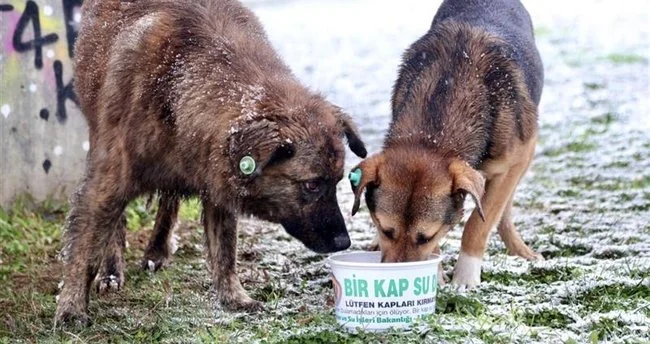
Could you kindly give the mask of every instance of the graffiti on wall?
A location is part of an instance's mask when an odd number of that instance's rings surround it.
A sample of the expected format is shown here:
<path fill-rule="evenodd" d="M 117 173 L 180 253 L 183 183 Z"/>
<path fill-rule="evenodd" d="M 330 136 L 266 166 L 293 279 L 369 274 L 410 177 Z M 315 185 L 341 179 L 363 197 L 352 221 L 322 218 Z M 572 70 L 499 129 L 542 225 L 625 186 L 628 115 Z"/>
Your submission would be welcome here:
<path fill-rule="evenodd" d="M 71 58 L 81 16 L 80 11 L 82 0 L 51 0 L 47 1 L 19 0 L 0 0 L 0 32 L 2 36 L 0 55 L 0 78 L 3 88 L 0 98 L 0 114 L 6 119 L 10 116 L 33 116 L 40 121 L 55 121 L 60 125 L 64 125 L 68 119 L 70 106 L 79 105 L 73 89 L 71 76 Z M 34 108 L 25 106 L 18 102 L 33 101 L 37 96 L 44 103 Z M 45 158 L 41 165 L 46 174 L 50 171 L 53 162 Z M 53 152 L 56 156 L 61 153 L 60 147 L 56 147 Z M 24 114 L 26 108 L 35 114 Z M 84 143 L 84 150 L 87 150 L 87 143 Z M 20 88 L 20 90 L 12 90 L 8 88 Z M 24 110 L 18 112 L 19 107 Z"/>

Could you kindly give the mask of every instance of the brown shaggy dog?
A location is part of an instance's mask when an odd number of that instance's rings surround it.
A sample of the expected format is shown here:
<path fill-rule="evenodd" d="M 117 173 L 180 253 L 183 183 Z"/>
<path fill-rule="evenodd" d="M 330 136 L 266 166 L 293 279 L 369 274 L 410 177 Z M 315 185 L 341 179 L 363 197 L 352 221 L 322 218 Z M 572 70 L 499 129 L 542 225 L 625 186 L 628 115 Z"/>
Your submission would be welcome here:
<path fill-rule="evenodd" d="M 537 134 L 537 108 L 541 95 L 543 74 L 541 61 L 535 45 L 530 17 L 518 0 L 463 1 L 449 0 L 443 2 L 429 31 L 406 51 L 392 98 L 393 119 L 382 151 L 359 164 L 361 179 L 352 185 L 356 197 L 353 213 L 358 211 L 360 194 L 366 189 L 366 201 L 373 220 L 379 230 L 377 243 L 383 254 L 383 261 L 390 262 L 423 260 L 433 252 L 439 252 L 438 242 L 462 217 L 464 199 L 468 194 L 477 206 L 464 228 L 461 250 L 454 272 L 453 282 L 461 287 L 472 287 L 480 283 L 480 269 L 490 231 L 495 224 L 510 253 L 532 260 L 542 259 L 524 243 L 513 224 L 511 212 L 515 189 L 533 157 Z"/>
<path fill-rule="evenodd" d="M 121 251 L 124 244 L 124 207 L 138 195 L 160 192 L 163 196 L 157 225 L 163 244 L 177 212 L 179 196 L 198 195 L 202 200 L 206 243 L 214 287 L 221 302 L 229 308 L 258 309 L 262 305 L 248 297 L 236 274 L 237 214 L 245 213 L 282 224 L 288 232 L 314 251 L 326 253 L 346 249 L 351 244 L 335 195 L 337 182 L 343 177 L 344 150 L 343 135 L 356 155 L 365 157 L 366 151 L 350 118 L 333 105 L 301 85 L 271 47 L 260 23 L 253 13 L 234 0 L 169 1 L 159 0 L 122 1 L 114 0 L 87 0 L 82 9 L 84 14 L 76 49 L 75 87 L 90 130 L 90 148 L 85 179 L 74 197 L 67 223 L 65 257 L 65 280 L 56 311 L 56 322 L 88 322 L 87 310 L 90 286 L 98 272 L 110 279 L 110 285 L 119 287 L 123 280 Z M 105 271 L 99 271 L 102 260 Z"/>

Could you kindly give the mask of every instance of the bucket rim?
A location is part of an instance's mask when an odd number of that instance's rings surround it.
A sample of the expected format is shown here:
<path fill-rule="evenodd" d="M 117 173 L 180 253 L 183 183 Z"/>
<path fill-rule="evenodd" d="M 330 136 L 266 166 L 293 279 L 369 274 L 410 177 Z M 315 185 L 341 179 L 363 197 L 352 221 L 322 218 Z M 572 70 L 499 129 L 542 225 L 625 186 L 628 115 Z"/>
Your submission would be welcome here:
<path fill-rule="evenodd" d="M 357 251 L 352 251 L 348 252 L 342 252 L 331 255 L 327 259 L 327 265 L 333 268 L 337 267 L 352 268 L 379 269 L 385 270 L 390 269 L 398 269 L 420 267 L 426 267 L 432 265 L 436 265 L 440 263 L 441 259 L 439 255 L 432 254 L 427 260 L 411 262 L 387 263 L 380 263 L 356 262 L 344 261 L 337 259 L 346 256 L 363 254 L 364 255 L 378 255 L 382 253 L 378 252 Z"/>

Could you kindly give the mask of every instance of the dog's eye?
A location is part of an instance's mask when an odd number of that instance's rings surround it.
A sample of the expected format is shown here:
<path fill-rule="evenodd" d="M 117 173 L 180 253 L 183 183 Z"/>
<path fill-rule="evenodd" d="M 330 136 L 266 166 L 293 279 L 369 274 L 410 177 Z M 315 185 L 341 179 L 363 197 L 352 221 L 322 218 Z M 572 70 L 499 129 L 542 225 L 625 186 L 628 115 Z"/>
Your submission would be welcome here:
<path fill-rule="evenodd" d="M 382 229 L 382 233 L 388 238 L 392 240 L 393 238 L 394 240 L 394 229 L 390 228 L 388 229 Z"/>
<path fill-rule="evenodd" d="M 311 193 L 316 193 L 320 191 L 320 182 L 317 180 L 312 180 L 305 182 L 303 185 L 306 191 L 310 192 Z"/>
<path fill-rule="evenodd" d="M 428 243 L 433 238 L 431 237 L 425 237 L 424 235 L 420 234 L 418 234 L 416 241 L 417 245 L 424 245 Z"/>

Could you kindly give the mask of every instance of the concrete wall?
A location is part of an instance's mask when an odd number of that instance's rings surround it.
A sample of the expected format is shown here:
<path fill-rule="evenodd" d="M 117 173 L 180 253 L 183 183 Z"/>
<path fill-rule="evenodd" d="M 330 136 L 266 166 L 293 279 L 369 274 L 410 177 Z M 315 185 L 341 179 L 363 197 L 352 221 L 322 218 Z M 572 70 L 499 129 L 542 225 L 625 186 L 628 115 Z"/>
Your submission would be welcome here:
<path fill-rule="evenodd" d="M 81 0 L 0 0 L 0 186 L 0 206 L 5 207 L 18 195 L 28 193 L 39 201 L 49 196 L 64 200 L 75 187 L 83 172 L 86 152 L 88 148 L 86 124 L 77 106 L 71 82 L 72 68 L 71 63 L 72 49 L 78 28 Z"/>

